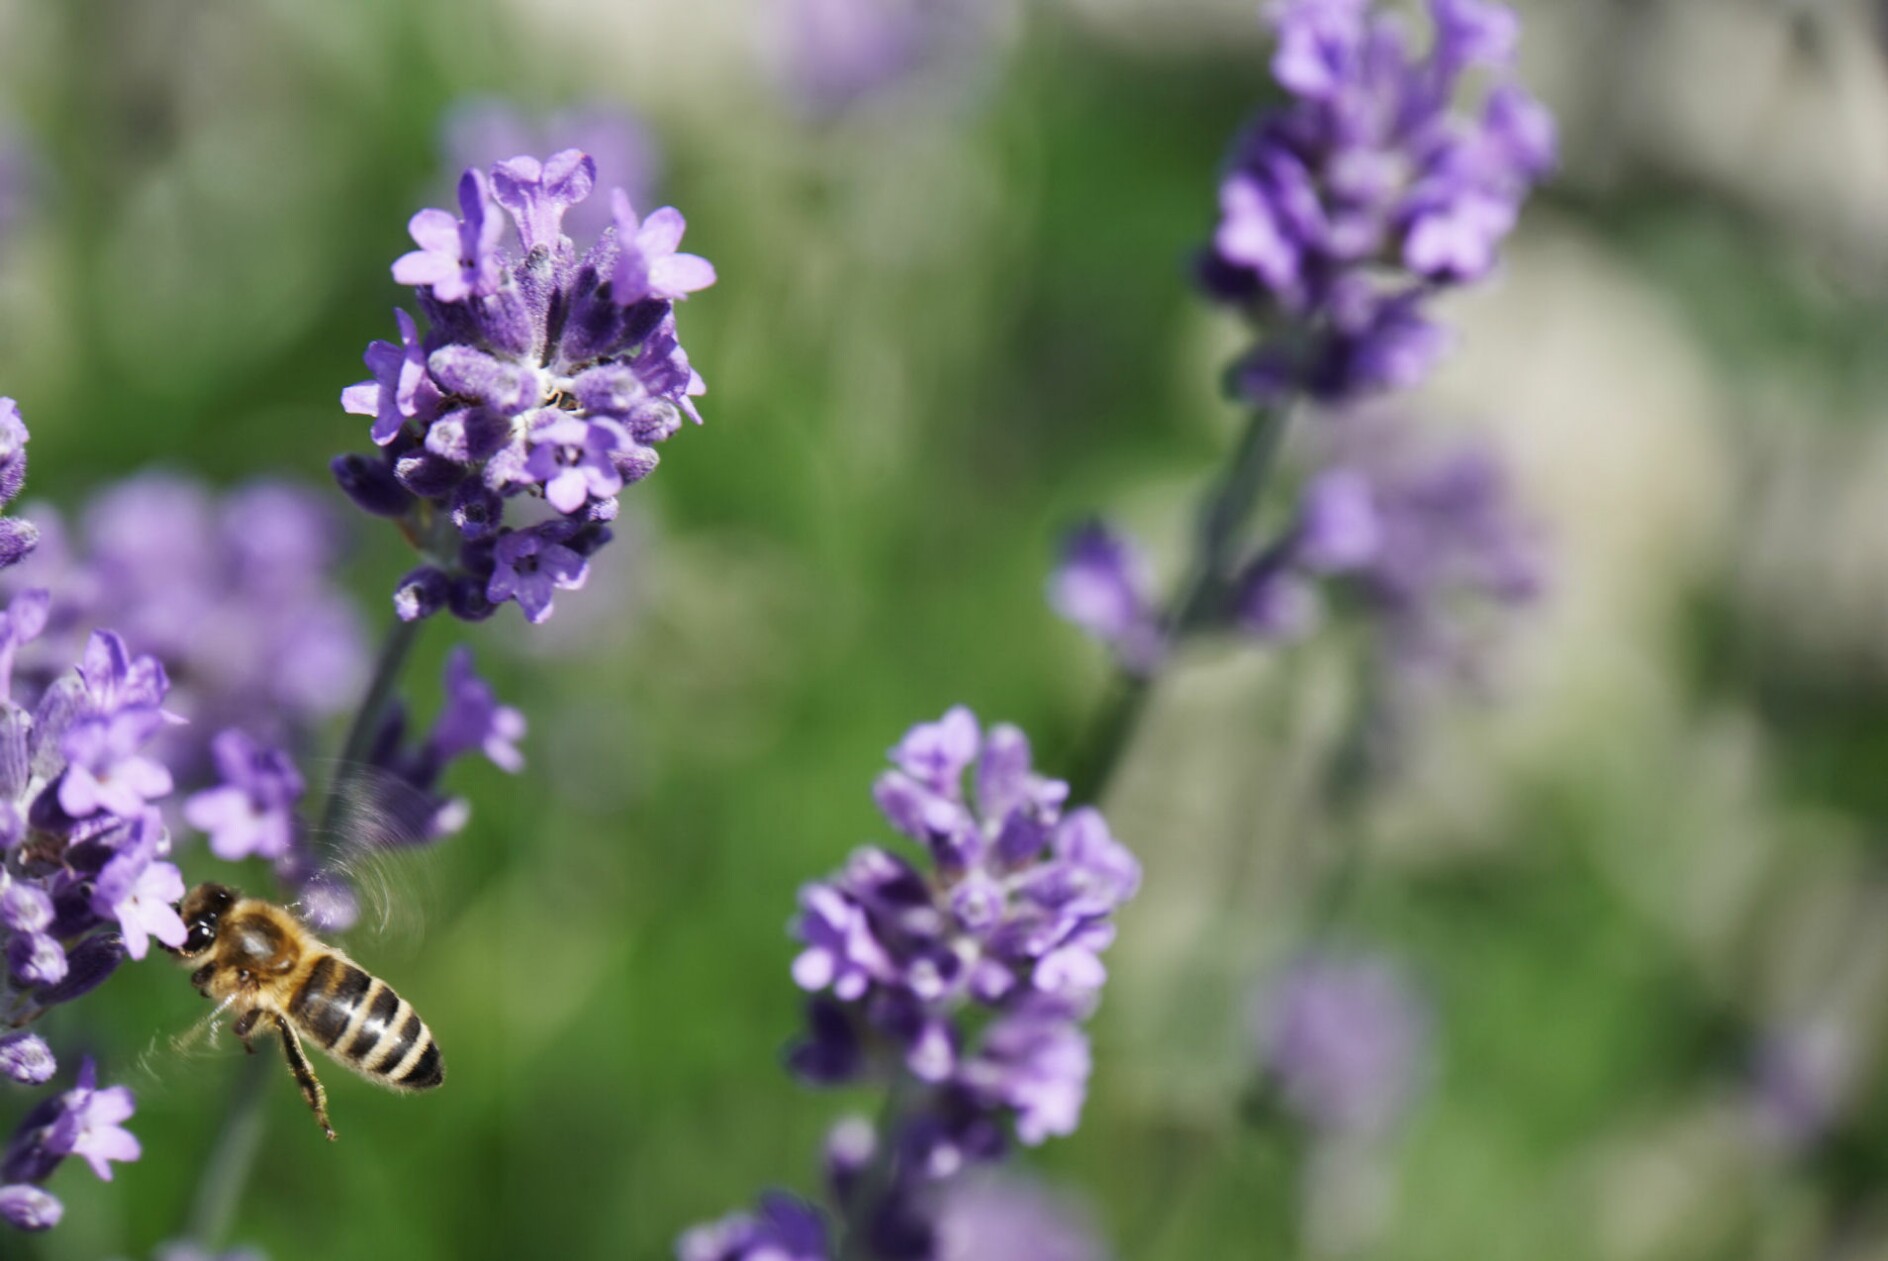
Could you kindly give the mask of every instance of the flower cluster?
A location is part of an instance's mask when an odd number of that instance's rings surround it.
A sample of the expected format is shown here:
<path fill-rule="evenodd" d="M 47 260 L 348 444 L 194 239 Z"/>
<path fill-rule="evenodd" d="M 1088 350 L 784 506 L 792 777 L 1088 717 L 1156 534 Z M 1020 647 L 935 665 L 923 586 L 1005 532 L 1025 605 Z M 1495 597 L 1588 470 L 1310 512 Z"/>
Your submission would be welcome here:
<path fill-rule="evenodd" d="M 1382 958 L 1317 955 L 1296 962 L 1263 991 L 1255 1015 L 1254 1030 L 1262 1063 L 1279 1099 L 1295 1118 L 1321 1135 L 1379 1139 L 1390 1132 L 1416 1097 L 1426 1066 L 1430 1024 L 1428 1010 L 1399 967 Z"/>
<path fill-rule="evenodd" d="M 1284 0 L 1271 10 L 1278 39 L 1272 70 L 1290 102 L 1258 119 L 1237 142 L 1220 187 L 1220 218 L 1200 270 L 1209 292 L 1246 310 L 1258 325 L 1259 343 L 1234 373 L 1240 392 L 1256 401 L 1273 401 L 1301 391 L 1326 401 L 1345 400 L 1379 388 L 1407 386 L 1423 376 L 1447 345 L 1443 331 L 1424 316 L 1424 304 L 1441 288 L 1476 280 L 1490 271 L 1530 189 L 1554 164 L 1556 140 L 1552 116 L 1516 82 L 1512 67 L 1519 23 L 1511 10 L 1491 0 L 1427 0 L 1433 34 L 1419 56 L 1402 20 L 1371 0 Z"/>
<path fill-rule="evenodd" d="M 374 342 L 364 357 L 374 377 L 343 391 L 345 409 L 374 418 L 371 434 L 380 456 L 346 455 L 332 464 L 339 483 L 363 510 L 396 520 L 425 562 L 399 582 L 394 603 L 400 617 L 412 621 L 445 609 L 465 620 L 482 619 L 510 600 L 535 624 L 552 615 L 555 592 L 583 585 L 590 555 L 609 540 L 619 492 L 656 468 L 656 446 L 676 432 L 684 415 L 700 422 L 692 400 L 705 389 L 676 338 L 674 302 L 715 282 L 707 260 L 677 251 L 686 225 L 680 213 L 666 206 L 641 219 L 620 188 L 612 200 L 613 225 L 583 254 L 561 230 L 564 214 L 591 194 L 596 164 L 579 150 L 565 150 L 543 161 L 523 156 L 465 173 L 458 186 L 459 214 L 423 209 L 408 226 L 418 248 L 394 262 L 394 279 L 416 287 L 427 332 L 404 310 L 395 311 L 401 340 Z M 540 507 L 534 522 L 507 521 L 521 499 Z M 507 252 L 507 215 L 520 249 Z"/>
<path fill-rule="evenodd" d="M 160 738 L 163 756 L 186 784 L 203 779 L 219 761 L 212 742 L 216 733 L 237 722 L 272 742 L 302 748 L 316 727 L 356 697 L 366 675 L 366 637 L 353 603 L 334 579 L 345 545 L 342 520 L 320 495 L 287 482 L 253 481 L 219 495 L 199 482 L 172 472 L 138 473 L 91 496 L 70 530 L 50 511 L 35 509 L 44 533 L 37 553 L 6 577 L 8 592 L 38 586 L 55 592 L 43 635 L 17 662 L 21 675 L 47 683 L 78 653 L 91 626 L 110 625 L 167 663 L 172 689 L 166 704 L 190 721 L 167 729 Z"/>
<path fill-rule="evenodd" d="M 876 1257 L 935 1258 L 934 1191 L 963 1169 L 1001 1156 L 1010 1130 L 1031 1146 L 1077 1128 L 1091 1060 L 1082 1023 L 1093 1009 L 1107 972 L 1099 956 L 1114 939 L 1113 915 L 1139 888 L 1139 865 L 1092 808 L 1064 811 L 1068 786 L 1033 773 L 1027 737 L 1007 724 L 985 730 L 961 707 L 906 733 L 874 791 L 887 822 L 926 850 L 929 870 L 883 847 L 861 848 L 837 876 L 803 887 L 793 931 L 802 946 L 791 971 L 810 999 L 807 1032 L 788 1054 L 794 1073 L 814 1085 L 876 1080 L 895 1092 L 898 1117 L 883 1136 L 842 1124 L 827 1155 L 834 1201 Z M 876 1180 L 864 1172 L 875 1161 L 887 1174 Z"/>
<path fill-rule="evenodd" d="M 864 847 L 833 879 L 804 887 L 794 932 L 804 946 L 792 969 L 796 983 L 816 996 L 807 1037 L 791 1060 L 804 1079 L 824 1083 L 901 1070 L 933 1092 L 933 1110 L 921 1137 L 923 1165 L 939 1176 L 1001 1147 L 1000 1117 L 1013 1117 L 1018 1137 L 1030 1145 L 1075 1130 L 1090 1062 L 1080 1023 L 1090 1012 L 1107 973 L 1098 955 L 1113 941 L 1113 914 L 1139 888 L 1139 866 L 1092 807 L 1064 812 L 1067 785 L 1032 773 L 1027 738 L 1007 724 L 982 732 L 970 710 L 958 707 L 936 722 L 915 726 L 892 752 L 895 768 L 880 776 L 874 795 L 888 823 L 928 851 L 930 871 L 884 848 Z M 989 1017 L 972 1034 L 967 1008 Z"/>
<path fill-rule="evenodd" d="M 1544 585 L 1538 533 L 1520 510 L 1503 464 L 1481 444 L 1435 445 L 1411 441 L 1406 430 L 1380 415 L 1359 413 L 1329 420 L 1320 467 L 1306 479 L 1290 524 L 1241 568 L 1221 620 L 1266 643 L 1288 643 L 1302 639 L 1320 624 L 1328 601 L 1351 609 L 1375 625 L 1389 660 L 1406 672 L 1462 665 L 1464 630 L 1480 610 L 1520 607 L 1536 598 Z M 1144 674 L 1159 664 L 1164 648 L 1156 595 L 1132 541 L 1102 524 L 1091 524 L 1072 534 L 1050 582 L 1050 600 L 1060 615 L 1113 649 L 1125 670 Z"/>

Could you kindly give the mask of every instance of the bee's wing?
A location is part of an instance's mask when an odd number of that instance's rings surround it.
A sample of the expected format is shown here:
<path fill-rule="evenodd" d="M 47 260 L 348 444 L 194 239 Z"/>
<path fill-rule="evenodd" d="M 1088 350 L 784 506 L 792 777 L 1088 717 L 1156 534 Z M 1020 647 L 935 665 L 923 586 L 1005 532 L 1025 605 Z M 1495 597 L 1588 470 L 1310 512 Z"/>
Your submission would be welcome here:
<path fill-rule="evenodd" d="M 314 761 L 310 767 L 325 773 L 331 805 L 307 827 L 312 872 L 302 885 L 293 907 L 310 926 L 323 935 L 362 934 L 379 941 L 408 946 L 417 944 L 424 926 L 431 831 L 442 802 L 387 771 L 360 763 Z"/>
<path fill-rule="evenodd" d="M 227 1054 L 239 1044 L 226 1030 L 233 998 L 225 1000 L 181 1032 L 173 1034 L 156 1034 L 136 1060 L 132 1072 L 141 1093 L 159 1092 L 169 1077 L 172 1069 L 181 1061 L 206 1059 Z"/>

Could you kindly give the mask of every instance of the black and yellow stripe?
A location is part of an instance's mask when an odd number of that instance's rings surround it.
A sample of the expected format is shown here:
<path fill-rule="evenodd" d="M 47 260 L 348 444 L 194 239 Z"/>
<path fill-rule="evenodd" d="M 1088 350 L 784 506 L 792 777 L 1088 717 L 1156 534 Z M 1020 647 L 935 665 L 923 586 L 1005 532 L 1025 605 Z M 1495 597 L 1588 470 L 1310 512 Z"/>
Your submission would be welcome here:
<path fill-rule="evenodd" d="M 400 1089 L 424 1090 L 443 1083 L 443 1067 L 438 1046 L 419 1015 L 387 985 L 343 957 L 330 953 L 316 960 L 290 1002 L 287 1014 L 300 1030 L 341 1061 L 384 1084 Z"/>

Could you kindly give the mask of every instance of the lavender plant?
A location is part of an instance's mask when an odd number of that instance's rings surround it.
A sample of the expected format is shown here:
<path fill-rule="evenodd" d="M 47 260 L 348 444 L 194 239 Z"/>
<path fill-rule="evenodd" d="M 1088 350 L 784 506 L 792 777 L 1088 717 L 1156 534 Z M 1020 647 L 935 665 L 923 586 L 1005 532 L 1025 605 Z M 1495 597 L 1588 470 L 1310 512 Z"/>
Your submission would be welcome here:
<path fill-rule="evenodd" d="M 1186 577 L 1163 605 L 1154 594 L 1139 547 L 1116 527 L 1095 521 L 1070 534 L 1048 589 L 1057 612 L 1112 648 L 1125 678 L 1077 782 L 1090 793 L 1104 786 L 1134 727 L 1147 685 L 1179 642 L 1203 631 L 1240 628 L 1263 642 L 1299 640 L 1319 624 L 1319 579 L 1336 576 L 1360 606 L 1381 613 L 1400 652 L 1414 653 L 1446 586 L 1458 585 L 1475 537 L 1485 559 L 1520 535 L 1496 469 L 1479 457 L 1459 457 L 1452 483 L 1437 465 L 1424 489 L 1420 467 L 1377 459 L 1363 443 L 1310 478 L 1287 526 L 1267 544 L 1252 543 L 1252 524 L 1293 409 L 1310 400 L 1331 416 L 1346 416 L 1374 393 L 1420 382 L 1447 347 L 1446 332 L 1425 313 L 1434 295 L 1488 275 L 1530 189 L 1554 164 L 1553 120 L 1514 77 L 1518 19 L 1493 0 L 1428 0 L 1428 39 L 1419 46 L 1399 12 L 1370 0 L 1287 0 L 1267 10 L 1278 40 L 1271 71 L 1287 99 L 1252 122 L 1234 145 L 1220 183 L 1220 218 L 1198 267 L 1204 292 L 1243 313 L 1255 341 L 1228 375 L 1229 389 L 1253 411 L 1248 428 L 1200 511 Z M 1532 585 L 1513 575 L 1486 585 L 1502 598 L 1520 598 Z"/>
<path fill-rule="evenodd" d="M 835 1128 L 827 1152 L 828 1187 L 840 1238 L 833 1252 L 820 1214 L 791 1198 L 770 1197 L 757 1215 L 742 1214 L 686 1234 L 677 1247 L 682 1261 L 770 1256 L 912 1259 L 939 1257 L 938 1207 L 959 1174 L 1001 1159 L 1012 1137 L 1030 1147 L 1077 1129 L 1091 1065 L 1084 1024 L 1107 977 L 1100 955 L 1114 939 L 1114 914 L 1139 888 L 1140 866 L 1093 808 L 1067 809 L 1068 785 L 1034 773 L 1027 738 L 1011 725 L 982 730 L 970 711 L 958 706 L 933 723 L 918 724 L 890 753 L 894 767 L 880 776 L 873 794 L 888 823 L 925 852 L 925 866 L 877 846 L 860 849 L 835 877 L 803 887 L 793 933 L 803 946 L 791 969 L 796 983 L 810 994 L 805 1032 L 788 1053 L 788 1067 L 804 1083 L 819 1086 L 869 1082 L 886 1092 L 885 1112 L 877 1126 L 851 1119 Z"/>
<path fill-rule="evenodd" d="M 1163 604 L 1136 542 L 1101 520 L 1072 532 L 1048 584 L 1055 611 L 1111 648 L 1123 676 L 1077 781 L 1084 793 L 1101 794 L 1131 738 L 1148 688 L 1186 639 L 1232 631 L 1257 644 L 1295 643 L 1318 631 L 1331 608 L 1356 616 L 1389 669 L 1366 670 L 1366 678 L 1469 668 L 1464 612 L 1523 603 L 1540 587 L 1533 532 L 1515 506 L 1499 463 L 1479 448 L 1443 449 L 1413 433 L 1407 413 L 1366 406 L 1374 396 L 1420 383 L 1449 346 L 1447 332 L 1428 313 L 1434 296 L 1487 277 L 1528 193 L 1554 164 L 1554 122 L 1514 77 L 1518 19 L 1491 0 L 1427 0 L 1428 36 L 1419 42 L 1397 7 L 1365 0 L 1283 0 L 1267 10 L 1277 38 L 1271 72 L 1286 99 L 1257 118 L 1236 141 L 1220 181 L 1218 222 L 1197 267 L 1204 292 L 1242 313 L 1253 342 L 1227 374 L 1228 391 L 1252 412 L 1248 427 L 1201 508 L 1184 580 Z M 1428 1021 L 1390 968 L 1313 954 L 1271 991 L 1263 1028 L 1266 1090 L 1313 1132 L 1356 1134 L 1389 1126 L 1411 1091 Z M 1259 509 L 1293 413 L 1312 410 L 1318 459 L 1263 530 Z M 1329 805 L 1355 795 L 1380 713 L 1366 702 L 1331 760 Z M 1310 936 L 1326 931 L 1352 880 L 1354 846 L 1307 908 Z"/>

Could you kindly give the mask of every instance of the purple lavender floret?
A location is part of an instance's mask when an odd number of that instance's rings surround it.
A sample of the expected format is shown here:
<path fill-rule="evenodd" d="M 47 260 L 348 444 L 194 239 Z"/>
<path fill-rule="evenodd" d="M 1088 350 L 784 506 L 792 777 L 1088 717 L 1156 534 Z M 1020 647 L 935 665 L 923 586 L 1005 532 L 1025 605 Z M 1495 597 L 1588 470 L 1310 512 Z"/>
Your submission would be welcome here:
<path fill-rule="evenodd" d="M 774 1192 L 762 1195 L 757 1213 L 738 1212 L 718 1221 L 689 1230 L 676 1243 L 676 1261 L 830 1261 L 826 1224 L 817 1209 L 784 1193 Z"/>
<path fill-rule="evenodd" d="M 1259 330 L 1259 343 L 1233 374 L 1240 392 L 1264 403 L 1301 391 L 1328 402 L 1417 382 L 1446 348 L 1446 337 L 1423 315 L 1423 305 L 1439 290 L 1476 281 L 1492 270 L 1526 196 L 1555 164 L 1553 118 L 1516 81 L 1513 62 L 1519 21 L 1493 0 L 1429 0 L 1431 38 L 1419 54 L 1400 16 L 1372 0 L 1284 0 L 1269 10 L 1278 39 L 1272 74 L 1291 99 L 1253 122 L 1234 148 L 1220 188 L 1220 219 L 1202 261 L 1202 281 L 1211 293 L 1246 310 Z"/>
<path fill-rule="evenodd" d="M 217 785 L 194 794 L 185 802 L 184 815 L 190 826 L 208 834 L 210 851 L 221 860 L 236 861 L 253 856 L 278 862 L 291 856 L 296 840 L 296 809 L 306 790 L 305 781 L 286 750 L 258 741 L 240 728 L 228 728 L 212 740 L 212 754 L 219 778 Z"/>
<path fill-rule="evenodd" d="M 794 932 L 804 946 L 792 969 L 797 984 L 815 995 L 813 1023 L 791 1058 L 809 1079 L 828 1080 L 835 1074 L 803 1071 L 809 1066 L 855 1065 L 853 1076 L 906 1075 L 920 1083 L 927 1100 L 913 1109 L 907 1137 L 920 1139 L 914 1165 L 942 1173 L 1000 1150 L 1003 1118 L 1028 1145 L 1075 1129 L 1089 1070 L 1084 1021 L 1107 975 L 1099 957 L 1113 939 L 1113 915 L 1139 888 L 1139 865 L 1092 808 L 1065 811 L 1066 785 L 1032 773 L 1027 740 L 1019 729 L 1001 724 L 983 732 L 971 712 L 959 706 L 934 723 L 917 725 L 891 753 L 895 768 L 880 776 L 874 795 L 887 820 L 929 853 L 925 868 L 881 847 L 862 848 L 836 877 L 804 887 Z"/>
<path fill-rule="evenodd" d="M 1167 646 L 1151 578 L 1145 558 L 1132 540 L 1103 522 L 1093 521 L 1080 526 L 1066 537 L 1059 562 L 1049 579 L 1048 596 L 1052 608 L 1063 618 L 1113 650 L 1123 669 L 1138 676 L 1153 673 L 1164 657 Z"/>
<path fill-rule="evenodd" d="M 1402 1119 L 1423 1082 L 1430 1037 L 1429 1010 L 1400 967 L 1383 958 L 1322 955 L 1299 960 L 1262 991 L 1253 1026 L 1261 1061 L 1286 1107 L 1302 1122 L 1322 1134 L 1382 1138 Z"/>
<path fill-rule="evenodd" d="M 424 210 L 411 224 L 418 249 L 395 264 L 395 279 L 415 285 L 427 330 L 399 311 L 400 343 L 375 342 L 365 356 L 373 377 L 342 392 L 344 409 L 374 418 L 370 433 L 380 456 L 344 456 L 334 463 L 337 481 L 366 512 L 395 519 L 425 562 L 396 589 L 395 611 L 408 621 L 444 610 L 469 621 L 489 616 L 495 605 L 515 602 L 534 624 L 552 615 L 554 593 L 582 586 L 589 556 L 610 540 L 620 490 L 648 475 L 659 461 L 655 447 L 675 433 L 684 417 L 700 422 L 693 401 L 705 388 L 676 339 L 673 303 L 714 283 L 713 266 L 678 249 L 685 225 L 680 212 L 665 206 L 642 220 L 619 188 L 611 199 L 615 222 L 584 252 L 562 230 L 569 210 L 590 203 L 597 168 L 590 156 L 571 148 L 543 160 L 519 155 L 467 173 L 460 185 L 460 215 Z M 506 215 L 516 227 L 515 249 L 506 249 Z"/>

